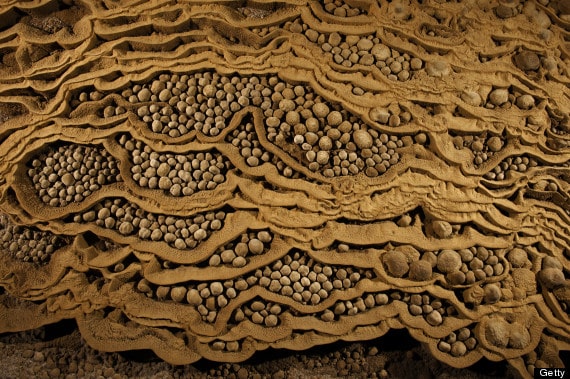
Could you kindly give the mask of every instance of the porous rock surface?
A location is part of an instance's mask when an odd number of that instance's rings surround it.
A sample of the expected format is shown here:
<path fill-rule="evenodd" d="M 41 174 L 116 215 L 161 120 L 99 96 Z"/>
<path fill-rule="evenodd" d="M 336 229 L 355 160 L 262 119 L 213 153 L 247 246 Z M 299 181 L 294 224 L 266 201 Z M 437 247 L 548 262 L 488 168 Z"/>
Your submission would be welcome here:
<path fill-rule="evenodd" d="M 455 367 L 468 367 L 483 358 L 507 362 L 523 376 L 530 376 L 535 368 L 563 366 L 558 351 L 570 349 L 570 289 L 569 114 L 568 38 L 570 19 L 565 1 L 518 2 L 466 1 L 343 1 L 223 2 L 71 1 L 38 1 L 5 3 L 0 9 L 0 42 L 3 54 L 0 69 L 0 332 L 29 330 L 64 319 L 76 319 L 83 338 L 95 349 L 110 351 L 149 349 L 171 364 L 187 364 L 203 359 L 238 363 L 267 348 L 302 350 L 340 340 L 367 340 L 404 327 L 438 359 Z"/>

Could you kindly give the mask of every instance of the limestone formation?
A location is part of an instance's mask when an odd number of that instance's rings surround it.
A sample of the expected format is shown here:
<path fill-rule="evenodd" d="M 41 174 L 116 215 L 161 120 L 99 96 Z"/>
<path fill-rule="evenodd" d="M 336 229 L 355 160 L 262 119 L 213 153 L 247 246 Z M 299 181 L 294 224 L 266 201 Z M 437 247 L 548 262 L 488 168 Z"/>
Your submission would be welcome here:
<path fill-rule="evenodd" d="M 379 337 L 392 328 L 405 328 L 437 358 L 455 367 L 469 367 L 482 358 L 507 361 L 526 378 L 538 367 L 562 367 L 559 350 L 570 350 L 570 163 L 569 16 L 565 1 L 516 2 L 344 0 L 308 1 L 138 1 L 37 0 L 4 2 L 0 7 L 0 275 L 0 333 L 25 330 L 66 319 L 75 319 L 87 344 L 105 351 L 150 349 L 171 364 L 187 364 L 203 358 L 225 362 L 239 362 L 266 348 L 301 350 L 339 340 L 363 340 Z"/>

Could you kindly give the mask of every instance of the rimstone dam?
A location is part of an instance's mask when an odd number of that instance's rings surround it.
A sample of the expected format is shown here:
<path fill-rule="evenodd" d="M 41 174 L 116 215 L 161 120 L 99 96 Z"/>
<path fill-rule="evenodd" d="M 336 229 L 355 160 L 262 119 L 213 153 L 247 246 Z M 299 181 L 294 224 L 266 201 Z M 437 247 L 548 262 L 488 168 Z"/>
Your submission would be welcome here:
<path fill-rule="evenodd" d="M 482 360 L 505 361 L 524 377 L 531 377 L 535 368 L 565 367 L 561 356 L 570 346 L 570 2 L 562 0 L 517 1 L 461 0 L 315 0 L 249 1 L 34 0 L 1 2 L 0 13 L 0 333 L 28 330 L 67 319 L 75 320 L 86 343 L 101 352 L 150 349 L 169 364 L 189 364 L 204 359 L 221 362 L 241 362 L 268 348 L 301 351 L 337 341 L 361 341 L 380 337 L 392 329 L 405 329 L 440 361 L 462 369 Z"/>

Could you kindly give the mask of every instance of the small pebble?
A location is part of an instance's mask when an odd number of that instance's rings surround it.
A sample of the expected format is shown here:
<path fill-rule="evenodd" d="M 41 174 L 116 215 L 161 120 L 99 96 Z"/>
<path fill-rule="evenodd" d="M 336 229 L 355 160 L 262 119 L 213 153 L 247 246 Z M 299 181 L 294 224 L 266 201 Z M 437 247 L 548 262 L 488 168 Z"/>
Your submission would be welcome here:
<path fill-rule="evenodd" d="M 354 142 L 358 148 L 363 149 L 367 149 L 371 148 L 373 144 L 373 140 L 372 137 L 367 131 L 363 130 L 358 130 L 353 133 L 353 138 Z"/>
<path fill-rule="evenodd" d="M 509 100 L 508 96 L 509 94 L 507 89 L 495 89 L 489 94 L 489 98 L 492 104 L 498 106 L 499 106 L 505 103 Z"/>
<path fill-rule="evenodd" d="M 426 319 L 429 324 L 433 326 L 437 326 L 441 324 L 443 321 L 441 314 L 437 311 L 434 310 L 426 316 Z"/>
<path fill-rule="evenodd" d="M 533 52 L 529 51 L 523 51 L 515 56 L 515 63 L 517 67 L 524 71 L 537 70 L 540 66 L 540 60 L 537 54 Z"/>

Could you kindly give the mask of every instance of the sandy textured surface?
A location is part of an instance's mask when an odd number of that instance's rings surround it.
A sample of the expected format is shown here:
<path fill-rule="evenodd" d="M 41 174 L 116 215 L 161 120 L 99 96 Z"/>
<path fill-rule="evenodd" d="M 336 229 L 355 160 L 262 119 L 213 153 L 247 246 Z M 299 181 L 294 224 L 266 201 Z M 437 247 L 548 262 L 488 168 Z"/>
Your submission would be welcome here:
<path fill-rule="evenodd" d="M 183 378 L 281 379 L 286 378 L 356 378 L 360 379 L 379 378 L 416 378 L 420 379 L 441 378 L 495 379 L 518 378 L 517 373 L 504 362 L 491 362 L 483 360 L 468 368 L 457 369 L 437 360 L 405 331 L 393 331 L 378 339 L 362 342 L 342 342 L 317 347 L 301 352 L 278 350 L 259 352 L 246 362 L 234 363 L 222 363 L 203 361 L 190 365 L 173 366 L 161 360 L 149 351 L 134 351 L 126 353 L 104 353 L 89 348 L 81 338 L 72 321 L 20 333 L 14 333 L 0 337 L 2 378 L 109 378 L 113 379 L 144 378 L 162 379 Z"/>
<path fill-rule="evenodd" d="M 447 376 L 492 360 L 499 375 L 531 376 L 535 367 L 563 367 L 570 345 L 570 249 L 569 73 L 570 7 L 566 1 L 394 1 L 184 2 L 176 5 L 157 1 L 45 1 L 9 2 L 0 7 L 0 287 L 0 333 L 31 332 L 4 336 L 4 350 L 15 351 L 30 343 L 23 356 L 53 376 L 68 374 L 44 359 L 68 344 L 81 346 L 78 361 L 102 356 L 109 368 L 121 361 L 133 369 L 138 365 L 116 354 L 97 355 L 94 351 L 127 352 L 149 350 L 171 365 L 224 363 L 195 374 L 241 377 L 302 377 L 315 368 L 288 351 L 308 351 L 304 361 L 334 369 L 314 375 L 407 375 L 401 361 L 418 361 L 411 374 L 437 375 L 432 366 L 442 363 Z M 382 335 L 401 330 L 423 345 L 384 354 Z M 78 324 L 78 332 L 47 342 L 33 335 L 45 333 L 44 326 L 68 319 Z M 280 373 L 237 363 L 270 357 L 279 350 Z M 376 341 L 342 345 L 312 359 L 319 349 L 337 341 Z M 170 370 L 168 363 L 156 363 L 149 370 Z M 357 360 L 371 369 L 349 371 Z M 179 376 L 196 365 L 176 370 Z"/>

